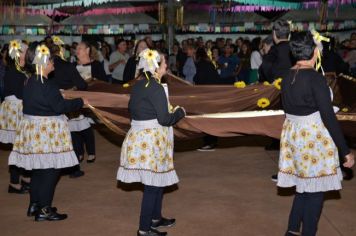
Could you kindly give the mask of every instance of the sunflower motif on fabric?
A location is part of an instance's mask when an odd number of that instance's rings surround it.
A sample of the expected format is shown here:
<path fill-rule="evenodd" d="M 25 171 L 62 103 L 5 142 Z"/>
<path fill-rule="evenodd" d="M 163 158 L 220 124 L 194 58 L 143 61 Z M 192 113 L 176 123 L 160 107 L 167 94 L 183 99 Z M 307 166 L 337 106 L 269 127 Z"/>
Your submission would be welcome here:
<path fill-rule="evenodd" d="M 334 151 L 333 149 L 329 149 L 328 151 L 327 149 L 327 156 L 330 157 L 334 157 L 335 152 Z"/>
<path fill-rule="evenodd" d="M 281 88 L 282 78 L 280 78 L 276 79 L 273 83 L 273 84 L 275 87 L 276 88 L 279 90 L 281 90 Z"/>
<path fill-rule="evenodd" d="M 317 165 L 319 161 L 317 158 L 313 157 L 311 160 L 312 165 Z"/>
<path fill-rule="evenodd" d="M 140 158 L 140 162 L 145 163 L 147 160 L 147 156 L 145 154 L 141 154 Z"/>
<path fill-rule="evenodd" d="M 239 88 L 245 88 L 246 87 L 246 83 L 243 81 L 238 81 L 234 83 L 234 87 Z"/>
<path fill-rule="evenodd" d="M 307 153 L 306 153 L 302 155 L 302 159 L 305 161 L 309 161 L 310 159 L 310 155 Z"/>
<path fill-rule="evenodd" d="M 134 158 L 129 158 L 129 164 L 131 165 L 135 165 L 136 163 L 136 159 Z"/>
<path fill-rule="evenodd" d="M 269 99 L 265 98 L 260 98 L 257 102 L 257 106 L 261 108 L 265 108 L 269 106 L 270 104 L 270 103 Z"/>
<path fill-rule="evenodd" d="M 146 142 L 142 142 L 140 146 L 141 146 L 141 149 L 146 150 L 148 148 L 148 144 Z"/>
<path fill-rule="evenodd" d="M 291 160 L 293 156 L 292 155 L 290 152 L 288 152 L 285 154 L 285 158 L 288 160 Z"/>

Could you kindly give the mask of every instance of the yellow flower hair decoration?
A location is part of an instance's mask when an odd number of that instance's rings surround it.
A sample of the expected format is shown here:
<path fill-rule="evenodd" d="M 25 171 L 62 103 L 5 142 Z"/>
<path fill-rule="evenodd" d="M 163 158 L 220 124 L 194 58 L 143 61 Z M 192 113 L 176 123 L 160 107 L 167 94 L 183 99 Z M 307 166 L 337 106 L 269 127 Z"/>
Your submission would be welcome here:
<path fill-rule="evenodd" d="M 59 51 L 60 57 L 64 60 L 65 60 L 63 52 L 63 48 L 61 47 L 65 44 L 64 43 L 59 36 L 52 36 L 52 40 L 55 45 L 59 46 L 60 52 Z"/>
<path fill-rule="evenodd" d="M 214 66 L 216 70 L 217 67 L 217 65 L 216 61 L 213 60 L 212 55 L 212 51 L 209 49 L 208 48 L 207 55 L 208 57 Z"/>
<path fill-rule="evenodd" d="M 277 78 L 273 83 L 276 89 L 277 88 L 278 90 L 282 90 L 281 89 L 282 78 Z"/>
<path fill-rule="evenodd" d="M 245 88 L 246 86 L 245 82 L 243 81 L 238 81 L 234 83 L 234 87 L 239 88 Z"/>
<path fill-rule="evenodd" d="M 269 106 L 270 104 L 270 103 L 269 99 L 265 98 L 260 98 L 257 102 L 257 106 L 261 108 L 265 108 Z"/>
<path fill-rule="evenodd" d="M 317 45 L 317 59 L 315 67 L 316 70 L 319 70 L 321 68 L 323 75 L 325 74 L 323 69 L 321 65 L 321 57 L 323 48 L 322 43 L 322 41 L 329 42 L 330 42 L 330 39 L 324 36 L 320 35 L 321 34 L 314 30 L 311 31 L 311 32 L 313 36 L 315 44 Z"/>
<path fill-rule="evenodd" d="M 160 57 L 159 53 L 156 50 L 146 49 L 139 54 L 140 60 L 138 65 L 138 69 L 143 69 L 144 72 L 150 72 L 153 74 L 158 67 L 159 67 L 158 62 L 160 62 Z"/>
<path fill-rule="evenodd" d="M 16 39 L 17 40 L 14 40 L 10 41 L 9 46 L 9 55 L 12 59 L 17 60 L 15 59 L 20 57 L 20 52 L 22 45 L 21 41 Z"/>
<path fill-rule="evenodd" d="M 25 51 L 27 49 L 27 45 L 21 42 L 20 40 L 16 39 L 9 42 L 9 53 L 8 51 L 10 58 L 11 58 L 15 61 L 15 65 L 17 70 L 21 72 L 23 72 L 20 65 L 19 61 L 20 57 L 20 53 Z"/>
<path fill-rule="evenodd" d="M 139 55 L 140 58 L 139 63 L 137 67 L 138 70 L 143 69 L 143 71 L 145 74 L 148 81 L 149 81 L 149 78 L 146 72 L 150 72 L 152 75 L 156 74 L 156 69 L 159 68 L 158 62 L 159 64 L 160 60 L 160 56 L 157 50 L 145 49 Z M 146 88 L 148 86 L 149 82 L 146 84 Z"/>
<path fill-rule="evenodd" d="M 36 73 L 41 75 L 41 81 L 42 79 L 42 73 L 43 67 L 47 66 L 50 56 L 50 52 L 47 46 L 43 45 L 39 45 L 38 47 L 37 45 L 35 57 L 32 63 L 36 65 Z"/>
<path fill-rule="evenodd" d="M 59 36 L 52 36 L 53 43 L 58 46 L 60 46 L 64 45 L 64 43 Z"/>

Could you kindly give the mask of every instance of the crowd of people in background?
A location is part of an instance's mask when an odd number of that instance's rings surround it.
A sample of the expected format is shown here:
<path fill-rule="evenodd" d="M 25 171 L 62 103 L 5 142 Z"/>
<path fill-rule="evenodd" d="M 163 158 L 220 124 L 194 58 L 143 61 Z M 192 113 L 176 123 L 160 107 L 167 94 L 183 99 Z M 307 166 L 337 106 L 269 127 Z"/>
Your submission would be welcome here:
<path fill-rule="evenodd" d="M 183 39 L 180 43 L 176 39 L 169 53 L 166 40 L 160 40 L 154 41 L 148 36 L 140 40 L 125 40 L 122 38 L 115 38 L 115 45 L 111 45 L 107 42 L 103 40 L 98 42 L 91 42 L 93 51 L 91 56 L 93 60 L 101 62 L 104 66 L 107 81 L 113 83 L 124 83 L 135 78 L 135 70 L 139 53 L 147 48 L 154 49 L 166 55 L 170 72 L 180 77 L 193 84 L 231 84 L 237 81 L 243 81 L 248 84 L 272 80 L 261 69 L 262 62 L 268 60 L 268 55 L 271 49 L 276 43 L 272 36 L 268 36 L 264 38 L 256 37 L 252 39 L 245 37 L 239 37 L 234 41 L 230 38 L 220 38 L 204 41 L 203 37 Z M 323 59 L 323 68 L 325 72 L 333 72 L 346 74 L 356 76 L 356 33 L 354 32 L 346 39 L 341 42 L 336 42 L 335 38 L 329 37 L 331 42 L 324 42 Z M 64 59 L 74 64 L 78 59 L 76 54 L 78 42 L 74 42 L 70 45 L 65 45 Z M 0 62 L 0 79 L 4 73 L 6 61 L 4 60 L 4 56 L 8 50 L 8 44 L 4 44 L 1 48 L 2 60 Z M 49 37 L 44 40 L 51 40 Z"/>

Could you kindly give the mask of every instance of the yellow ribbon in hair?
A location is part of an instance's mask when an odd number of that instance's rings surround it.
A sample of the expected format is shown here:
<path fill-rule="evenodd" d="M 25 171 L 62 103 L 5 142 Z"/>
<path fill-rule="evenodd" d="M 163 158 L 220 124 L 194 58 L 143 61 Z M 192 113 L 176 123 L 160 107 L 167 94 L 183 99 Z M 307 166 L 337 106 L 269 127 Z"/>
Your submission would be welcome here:
<path fill-rule="evenodd" d="M 330 39 L 324 36 L 320 35 L 320 33 L 314 30 L 311 31 L 311 32 L 313 35 L 314 40 L 320 44 L 322 41 L 329 42 L 330 42 Z M 315 67 L 317 71 L 318 70 L 321 68 L 321 52 L 319 47 L 317 50 L 317 59 Z"/>
<path fill-rule="evenodd" d="M 208 48 L 207 55 L 208 57 L 214 66 L 216 70 L 217 66 L 217 65 L 215 61 L 213 60 L 212 55 L 212 51 L 209 49 Z"/>

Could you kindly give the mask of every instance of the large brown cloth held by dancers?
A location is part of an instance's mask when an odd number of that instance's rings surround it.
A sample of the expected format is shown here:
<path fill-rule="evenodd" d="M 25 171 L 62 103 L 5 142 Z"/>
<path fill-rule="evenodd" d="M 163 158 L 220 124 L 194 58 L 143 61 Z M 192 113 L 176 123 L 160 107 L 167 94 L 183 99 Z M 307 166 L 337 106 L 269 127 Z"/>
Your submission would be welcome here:
<path fill-rule="evenodd" d="M 180 79 L 173 76 L 169 75 L 165 82 L 169 85 L 169 99 L 172 106 L 178 105 L 185 108 L 188 116 L 179 122 L 175 127 L 175 137 L 180 138 L 187 139 L 203 135 L 205 133 L 221 137 L 228 137 L 247 134 L 254 135 L 261 135 L 279 138 L 281 133 L 282 126 L 284 119 L 284 115 L 274 111 L 269 112 L 263 112 L 264 116 L 254 116 L 254 112 L 246 117 L 245 111 L 260 111 L 263 109 L 257 106 L 258 99 L 262 98 L 266 98 L 270 101 L 270 105 L 263 110 L 277 110 L 281 108 L 280 99 L 280 91 L 274 85 L 264 85 L 260 84 L 248 86 L 244 88 L 237 88 L 232 85 L 215 85 L 193 86 Z M 110 84 L 99 81 L 95 81 L 90 84 L 88 92 L 82 91 L 64 91 L 65 96 L 69 98 L 81 97 L 89 99 L 90 108 L 99 118 L 106 125 L 116 133 L 124 136 L 130 127 L 130 121 L 128 109 L 128 105 L 130 90 L 134 81 L 126 89 L 122 85 Z M 341 76 L 336 80 L 331 78 L 331 83 L 338 85 L 339 91 L 336 96 L 338 96 L 338 104 L 340 108 L 347 107 L 349 111 L 339 113 L 338 118 L 346 135 L 351 136 L 356 136 L 356 105 L 354 99 L 348 95 L 356 83 L 348 84 L 349 80 Z M 344 94 L 342 89 L 346 80 L 348 86 Z M 214 113 L 220 113 L 215 116 Z"/>

